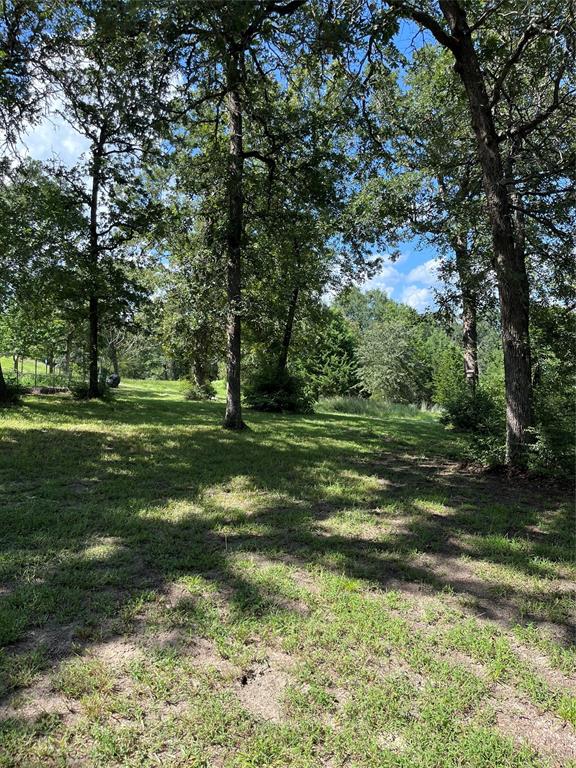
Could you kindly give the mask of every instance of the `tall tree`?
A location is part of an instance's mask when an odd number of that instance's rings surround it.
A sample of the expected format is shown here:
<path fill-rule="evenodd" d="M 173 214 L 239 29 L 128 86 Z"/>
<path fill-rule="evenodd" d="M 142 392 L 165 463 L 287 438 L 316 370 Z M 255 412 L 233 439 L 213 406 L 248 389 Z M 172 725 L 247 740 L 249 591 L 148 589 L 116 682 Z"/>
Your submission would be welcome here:
<path fill-rule="evenodd" d="M 525 53 L 531 46 L 543 41 L 558 51 L 549 78 L 548 102 L 542 104 L 539 94 L 535 94 L 527 110 L 521 109 L 519 119 L 508 138 L 524 138 L 549 118 L 569 95 L 565 80 L 568 63 L 571 59 L 566 3 L 533 3 L 525 9 L 512 2 L 496 2 L 488 6 L 470 22 L 468 4 L 461 0 L 439 0 L 439 14 L 431 2 L 417 8 L 402 0 L 388 0 L 388 5 L 398 13 L 427 29 L 441 45 L 451 52 L 466 95 L 472 127 L 475 136 L 478 160 L 482 173 L 486 204 L 492 235 L 493 260 L 500 300 L 501 327 L 505 369 L 506 407 L 506 460 L 511 467 L 525 467 L 527 460 L 527 448 L 532 420 L 532 392 L 529 326 L 529 285 L 523 249 L 514 221 L 515 202 L 513 191 L 507 179 L 506 156 L 498 123 L 499 110 L 506 88 L 526 58 Z M 487 38 L 497 33 L 499 24 L 511 32 L 498 46 L 498 56 L 491 55 L 494 45 L 487 44 Z"/>
<path fill-rule="evenodd" d="M 45 329 L 70 322 L 77 304 L 68 298 L 77 294 L 77 257 L 83 242 L 83 232 L 86 222 L 73 188 L 63 180 L 54 178 L 49 169 L 36 162 L 25 162 L 11 169 L 10 173 L 0 177 L 0 268 L 0 310 L 11 315 L 14 329 L 12 337 L 22 339 L 27 338 L 30 345 L 41 347 L 40 338 L 46 336 Z M 7 390 L 2 388 L 3 375 L 0 379 L 0 400 L 7 397 Z M 22 327 L 18 328 L 19 319 Z"/>
<path fill-rule="evenodd" d="M 246 159 L 262 160 L 261 155 L 245 148 L 246 118 L 255 119 L 250 102 L 250 84 L 278 75 L 279 66 L 276 47 L 273 54 L 275 64 L 272 69 L 264 63 L 270 54 L 272 42 L 281 49 L 286 47 L 287 29 L 277 24 L 293 14 L 304 4 L 304 0 L 291 0 L 286 3 L 260 0 L 250 3 L 231 3 L 215 0 L 210 2 L 175 2 L 169 17 L 170 30 L 181 60 L 186 62 L 184 91 L 190 95 L 185 102 L 191 112 L 209 101 L 216 105 L 217 121 L 223 104 L 228 136 L 226 183 L 227 205 L 226 226 L 227 352 L 227 393 L 224 426 L 230 429 L 241 429 L 245 426 L 242 419 L 240 378 L 241 360 L 242 268 L 244 224 L 244 179 Z"/>
<path fill-rule="evenodd" d="M 421 237 L 432 243 L 438 251 L 441 275 L 446 279 L 444 290 L 436 297 L 452 316 L 454 304 L 458 308 L 462 324 L 462 342 L 466 382 L 474 389 L 478 382 L 477 318 L 481 299 L 492 287 L 487 277 L 489 261 L 482 207 L 480 203 L 481 180 L 474 161 L 474 147 L 462 92 L 450 64 L 449 55 L 436 45 L 422 45 L 400 71 L 372 81 L 373 100 L 369 112 L 371 130 L 366 131 L 366 138 L 380 176 L 359 199 L 364 200 L 376 197 L 374 204 L 383 228 L 391 230 L 395 237 Z M 385 147 L 375 139 L 375 135 L 390 135 Z"/>
<path fill-rule="evenodd" d="M 99 336 L 101 321 L 101 306 L 110 280 L 118 286 L 122 284 L 123 270 L 117 266 L 123 249 L 142 225 L 146 202 L 146 193 L 139 177 L 138 163 L 156 137 L 153 129 L 158 121 L 159 104 L 155 97 L 167 86 L 168 68 L 155 46 L 156 40 L 151 32 L 150 11 L 135 1 L 119 6 L 106 0 L 95 0 L 78 8 L 78 16 L 62 53 L 47 65 L 61 101 L 60 113 L 90 144 L 88 155 L 80 173 L 67 175 L 75 180 L 77 192 L 88 212 L 85 265 L 89 332 L 89 398 L 100 395 L 99 372 Z"/>

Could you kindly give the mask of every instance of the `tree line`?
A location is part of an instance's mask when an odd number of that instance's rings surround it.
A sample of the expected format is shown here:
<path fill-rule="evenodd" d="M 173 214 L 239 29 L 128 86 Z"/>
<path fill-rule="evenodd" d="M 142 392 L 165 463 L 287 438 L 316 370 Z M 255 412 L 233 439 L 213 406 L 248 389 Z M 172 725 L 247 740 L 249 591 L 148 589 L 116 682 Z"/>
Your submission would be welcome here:
<path fill-rule="evenodd" d="M 216 360 L 226 360 L 226 428 L 242 429 L 241 365 L 250 373 L 246 401 L 261 404 L 300 399 L 295 348 L 304 329 L 317 340 L 344 319 L 348 329 L 333 330 L 343 344 L 352 322 L 343 310 L 326 310 L 325 295 L 350 296 L 351 287 L 379 269 L 375 252 L 393 252 L 408 237 L 426 238 L 438 252 L 443 280 L 435 322 L 450 339 L 460 335 L 461 372 L 468 409 L 480 403 L 479 324 L 500 333 L 507 465 L 524 468 L 539 419 L 539 388 L 555 327 L 565 343 L 553 352 L 566 374 L 558 386 L 564 395 L 571 385 L 570 346 L 574 300 L 574 18 L 568 1 L 444 0 L 437 2 L 304 0 L 233 2 L 218 0 L 2 0 L 0 16 L 0 118 L 2 137 L 0 208 L 0 335 L 13 347 L 65 350 L 69 366 L 80 349 L 87 359 L 87 396 L 101 395 L 102 344 L 111 356 L 136 338 L 158 339 L 193 377 L 197 392 L 208 392 Z M 82 135 L 88 148 L 76 165 L 18 160 L 27 128 L 51 113 Z M 399 334 L 409 353 L 422 341 L 402 312 L 373 338 L 372 353 L 362 340 L 352 364 L 362 369 L 363 393 L 379 392 L 395 367 L 382 333 Z M 417 361 L 407 386 L 414 400 L 422 395 Z M 373 353 L 381 363 L 378 375 L 361 360 Z M 0 367 L 0 401 L 9 399 L 9 386 Z M 334 371 L 348 357 L 332 358 Z M 309 358 L 322 358 L 317 343 Z"/>

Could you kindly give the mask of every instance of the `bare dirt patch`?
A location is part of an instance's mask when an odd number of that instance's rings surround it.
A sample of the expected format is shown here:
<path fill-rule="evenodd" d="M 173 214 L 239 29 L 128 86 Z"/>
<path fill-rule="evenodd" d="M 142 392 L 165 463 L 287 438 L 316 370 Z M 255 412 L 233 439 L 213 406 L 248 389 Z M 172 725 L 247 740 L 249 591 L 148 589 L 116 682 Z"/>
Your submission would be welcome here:
<path fill-rule="evenodd" d="M 45 714 L 59 715 L 68 722 L 79 716 L 80 710 L 78 703 L 53 690 L 49 676 L 45 675 L 24 691 L 13 695 L 0 705 L 0 722 L 10 719 L 17 719 L 34 721 Z"/>
<path fill-rule="evenodd" d="M 552 668 L 549 661 L 545 655 L 531 648 L 527 648 L 509 637 L 509 641 L 513 649 L 521 661 L 525 662 L 535 670 L 540 678 L 546 682 L 552 689 L 561 690 L 576 691 L 576 675 L 572 674 L 568 674 L 556 669 Z"/>
<path fill-rule="evenodd" d="M 513 689 L 507 686 L 498 686 L 494 700 L 494 706 L 496 713 L 496 721 L 499 729 L 511 737 L 518 743 L 527 743 L 543 756 L 551 760 L 554 765 L 560 768 L 566 765 L 567 761 L 576 759 L 576 732 L 567 724 L 548 713 L 542 713 L 527 701 L 518 699 Z"/>
<path fill-rule="evenodd" d="M 292 661 L 288 655 L 277 651 L 270 651 L 264 661 L 251 665 L 248 669 L 244 670 L 237 683 L 237 695 L 242 705 L 255 716 L 261 719 L 279 723 L 284 719 L 284 715 L 282 701 L 283 693 L 289 682 L 289 670 L 292 665 Z"/>

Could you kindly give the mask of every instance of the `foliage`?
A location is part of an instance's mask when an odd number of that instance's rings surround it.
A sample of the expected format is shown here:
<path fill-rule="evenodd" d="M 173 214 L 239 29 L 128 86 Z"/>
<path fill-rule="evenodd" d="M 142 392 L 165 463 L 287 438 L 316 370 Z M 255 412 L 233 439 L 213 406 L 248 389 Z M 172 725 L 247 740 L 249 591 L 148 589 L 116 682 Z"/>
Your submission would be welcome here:
<path fill-rule="evenodd" d="M 0 408 L 9 406 L 18 405 L 21 403 L 24 392 L 24 388 L 20 383 L 5 375 L 4 378 L 4 390 L 5 394 L 0 401 Z"/>
<path fill-rule="evenodd" d="M 434 376 L 434 399 L 444 410 L 441 420 L 459 430 L 470 433 L 469 453 L 472 460 L 489 465 L 502 464 L 504 456 L 505 438 L 502 353 L 500 345 L 490 338 L 491 343 L 487 347 L 482 346 L 481 369 L 480 383 L 475 388 L 465 381 L 462 351 L 455 347 L 446 348 L 441 355 Z"/>
<path fill-rule="evenodd" d="M 101 400 L 106 401 L 113 399 L 113 390 L 107 385 L 105 376 L 101 376 L 98 382 L 97 394 L 91 393 L 89 385 L 86 381 L 79 381 L 71 382 L 69 386 L 70 391 L 74 399 L 79 400 L 86 400 L 94 396 Z"/>
<path fill-rule="evenodd" d="M 295 373 L 287 368 L 280 372 L 275 365 L 262 360 L 250 373 L 244 388 L 244 397 L 246 404 L 254 410 L 269 412 L 311 413 L 313 409 L 313 399 L 310 390 L 307 386 L 302 374 Z"/>
<path fill-rule="evenodd" d="M 319 316 L 317 324 L 312 328 L 300 353 L 300 361 L 307 385 L 315 398 L 354 394 L 360 391 L 360 382 L 358 374 L 357 338 L 349 323 L 340 312 L 325 307 Z"/>
<path fill-rule="evenodd" d="M 535 424 L 532 443 L 530 447 L 532 467 L 537 470 L 549 473 L 570 475 L 574 473 L 576 442 L 576 402 L 574 393 L 576 384 L 576 362 L 574 356 L 576 345 L 576 322 L 572 314 L 559 307 L 536 306 L 533 315 L 533 340 L 535 352 Z"/>
<path fill-rule="evenodd" d="M 360 365 L 359 373 L 365 391 L 384 400 L 401 403 L 428 404 L 433 403 L 433 375 L 444 348 L 453 348 L 453 343 L 432 318 L 419 316 L 412 308 L 389 300 L 381 311 L 380 319 L 370 326 L 360 342 L 358 354 Z"/>
<path fill-rule="evenodd" d="M 338 309 L 350 323 L 358 337 L 365 333 L 373 324 L 384 317 L 389 299 L 384 292 L 377 290 L 362 291 L 356 286 L 349 286 L 339 293 L 334 302 L 334 308 Z"/>
<path fill-rule="evenodd" d="M 186 400 L 195 401 L 211 400 L 216 396 L 216 390 L 210 381 L 205 381 L 202 385 L 192 378 L 189 382 L 188 380 L 183 390 Z"/>

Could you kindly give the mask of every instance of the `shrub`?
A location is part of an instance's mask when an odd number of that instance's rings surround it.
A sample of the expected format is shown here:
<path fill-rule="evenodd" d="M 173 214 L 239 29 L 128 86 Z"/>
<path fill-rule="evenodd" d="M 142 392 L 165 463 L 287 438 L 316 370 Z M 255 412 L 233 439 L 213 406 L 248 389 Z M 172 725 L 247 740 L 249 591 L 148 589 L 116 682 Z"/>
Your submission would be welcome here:
<path fill-rule="evenodd" d="M 212 383 L 208 381 L 201 385 L 192 379 L 187 381 L 184 390 L 184 395 L 187 400 L 194 401 L 203 401 L 212 399 L 216 396 L 216 391 Z"/>
<path fill-rule="evenodd" d="M 470 433 L 470 456 L 472 460 L 489 465 L 501 464 L 504 460 L 505 446 L 504 395 L 501 357 L 497 350 L 487 361 L 478 386 L 474 389 L 467 384 L 464 373 L 462 352 L 457 349 L 446 349 L 440 359 L 434 374 L 434 400 L 445 410 L 440 420 L 456 428 Z"/>
<path fill-rule="evenodd" d="M 272 366 L 264 365 L 251 372 L 245 386 L 244 397 L 246 404 L 254 410 L 273 412 L 309 413 L 313 411 L 313 398 L 302 377 L 286 371 L 280 375 Z"/>
<path fill-rule="evenodd" d="M 534 391 L 535 426 L 532 432 L 533 440 L 530 446 L 530 466 L 537 471 L 572 476 L 574 471 L 576 436 L 575 403 L 572 376 L 565 376 L 565 365 L 555 357 L 551 357 L 541 363 L 540 379 Z"/>
<path fill-rule="evenodd" d="M 89 395 L 89 384 L 85 381 L 78 382 L 72 382 L 69 386 L 70 391 L 74 399 L 81 400 L 88 399 Z M 111 389 L 107 385 L 104 377 L 100 377 L 98 388 L 98 398 L 104 400 L 108 400 L 112 399 L 112 394 Z"/>
<path fill-rule="evenodd" d="M 22 396 L 24 392 L 24 388 L 18 383 L 6 377 L 7 400 L 0 402 L 0 407 L 18 405 L 21 401 Z"/>
<path fill-rule="evenodd" d="M 331 397 L 343 395 L 358 394 L 362 388 L 358 374 L 358 362 L 356 353 L 357 341 L 349 322 L 339 312 L 325 307 L 319 327 L 307 338 L 305 348 L 300 351 L 300 364 L 307 388 L 313 393 L 314 399 L 322 396 Z"/>

